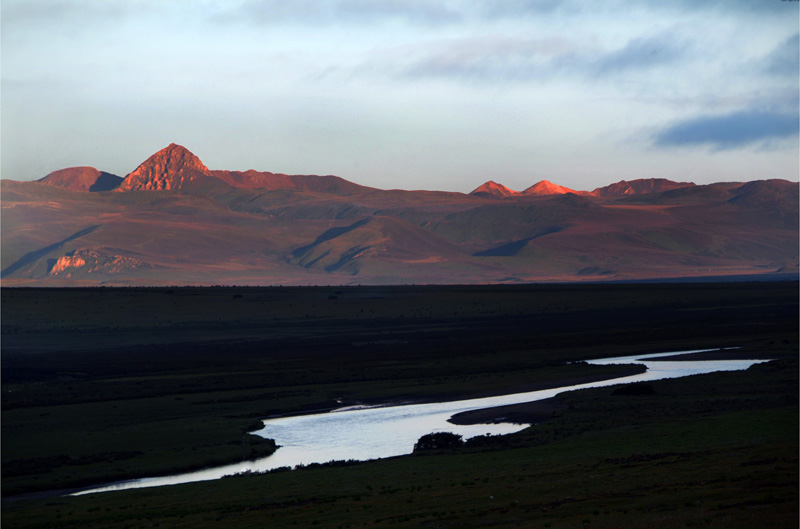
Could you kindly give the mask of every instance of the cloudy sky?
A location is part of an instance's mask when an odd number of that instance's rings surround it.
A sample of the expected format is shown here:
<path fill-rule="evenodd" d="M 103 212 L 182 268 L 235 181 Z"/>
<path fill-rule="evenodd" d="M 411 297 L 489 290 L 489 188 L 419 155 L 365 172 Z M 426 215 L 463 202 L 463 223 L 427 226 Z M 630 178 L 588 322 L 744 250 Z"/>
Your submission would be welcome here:
<path fill-rule="evenodd" d="M 355 182 L 382 188 L 433 189 L 468 192 L 490 178 L 519 191 L 543 178 L 575 189 L 591 189 L 624 179 L 657 177 L 702 183 L 773 178 L 798 179 L 798 2 L 777 0 L 595 0 L 122 0 L 2 0 L 2 152 L 2 179 L 31 180 L 63 167 L 86 165 L 124 176 L 153 153 L 173 142 L 186 146 L 212 169 L 257 170 L 301 174 L 335 174 Z"/>

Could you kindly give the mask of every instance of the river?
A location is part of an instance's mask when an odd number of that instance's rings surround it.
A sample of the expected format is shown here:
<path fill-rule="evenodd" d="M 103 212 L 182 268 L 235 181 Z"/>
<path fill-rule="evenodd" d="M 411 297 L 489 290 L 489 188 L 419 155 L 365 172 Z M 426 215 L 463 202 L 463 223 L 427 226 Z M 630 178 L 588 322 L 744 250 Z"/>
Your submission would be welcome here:
<path fill-rule="evenodd" d="M 264 420 L 264 427 L 253 434 L 274 439 L 280 447 L 275 453 L 265 458 L 171 476 L 137 479 L 80 491 L 76 495 L 137 488 L 161 486 L 216 479 L 237 473 L 260 472 L 282 467 L 292 467 L 336 460 L 367 460 L 410 454 L 416 441 L 427 433 L 447 431 L 462 435 L 465 439 L 484 434 L 510 434 L 526 428 L 528 424 L 485 424 L 458 426 L 448 422 L 449 417 L 460 412 L 545 399 L 565 391 L 686 376 L 721 371 L 742 370 L 766 360 L 657 360 L 662 357 L 695 353 L 699 350 L 587 360 L 591 364 L 645 364 L 647 371 L 631 376 L 545 390 L 468 400 L 434 403 L 376 407 L 349 407 L 325 413 L 277 418 Z"/>

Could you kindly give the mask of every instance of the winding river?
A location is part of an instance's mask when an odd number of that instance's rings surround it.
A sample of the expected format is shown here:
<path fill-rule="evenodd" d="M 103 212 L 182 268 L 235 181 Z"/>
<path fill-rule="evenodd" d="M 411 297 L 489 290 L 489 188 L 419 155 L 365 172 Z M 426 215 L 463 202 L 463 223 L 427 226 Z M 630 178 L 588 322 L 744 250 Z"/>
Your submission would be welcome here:
<path fill-rule="evenodd" d="M 631 376 L 583 384 L 530 392 L 461 401 L 377 407 L 349 407 L 326 413 L 268 419 L 263 421 L 264 427 L 252 434 L 274 439 L 280 447 L 275 453 L 265 458 L 171 476 L 148 478 L 120 482 L 75 493 L 76 495 L 137 488 L 161 486 L 216 479 L 237 473 L 266 471 L 271 469 L 339 460 L 367 460 L 397 456 L 411 453 L 415 443 L 423 434 L 445 431 L 461 434 L 465 439 L 484 434 L 494 435 L 514 433 L 530 426 L 526 424 L 486 424 L 459 426 L 447 422 L 450 417 L 460 412 L 545 399 L 564 391 L 670 378 L 721 371 L 742 370 L 766 360 L 658 360 L 663 357 L 702 352 L 698 350 L 589 360 L 589 364 L 645 364 L 647 371 Z"/>

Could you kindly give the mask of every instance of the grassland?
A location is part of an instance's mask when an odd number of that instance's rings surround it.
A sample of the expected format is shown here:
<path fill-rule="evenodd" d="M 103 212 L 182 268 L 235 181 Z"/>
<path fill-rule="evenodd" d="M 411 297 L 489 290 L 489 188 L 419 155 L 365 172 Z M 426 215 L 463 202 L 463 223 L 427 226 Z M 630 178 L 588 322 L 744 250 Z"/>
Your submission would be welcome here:
<path fill-rule="evenodd" d="M 739 284 L 265 289 L 2 289 L 3 496 L 168 472 L 242 458 L 242 438 L 261 416 L 333 407 L 338 403 L 445 399 L 502 393 L 577 376 L 605 375 L 600 366 L 563 365 L 568 361 L 621 354 L 742 345 L 741 355 L 783 359 L 767 368 L 658 383 L 654 395 L 619 397 L 607 389 L 563 396 L 563 413 L 532 429 L 464 452 L 248 477 L 178 487 L 38 501 L 3 501 L 3 524 L 10 527 L 353 526 L 462 526 L 482 521 L 506 528 L 530 522 L 537 526 L 748 526 L 747 520 L 772 520 L 772 527 L 784 526 L 797 515 L 797 283 L 743 283 Z M 272 449 L 269 444 L 248 443 L 248 458 Z"/>

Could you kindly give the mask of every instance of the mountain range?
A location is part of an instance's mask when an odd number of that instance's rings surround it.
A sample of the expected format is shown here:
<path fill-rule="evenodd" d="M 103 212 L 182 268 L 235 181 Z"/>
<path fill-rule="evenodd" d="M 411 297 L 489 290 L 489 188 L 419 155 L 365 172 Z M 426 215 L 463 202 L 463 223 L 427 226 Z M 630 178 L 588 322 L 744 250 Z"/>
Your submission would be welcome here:
<path fill-rule="evenodd" d="M 491 180 L 468 194 L 452 192 L 385 190 L 359 185 L 336 176 L 290 175 L 269 172 L 211 170 L 186 148 L 172 144 L 148 158 L 124 178 L 88 166 L 57 170 L 37 181 L 2 180 L 2 285 L 154 285 L 213 284 L 286 285 L 445 283 L 483 283 L 606 280 L 788 273 L 798 272 L 798 182 L 777 179 L 704 185 L 660 179 L 622 181 L 590 191 L 577 191 L 543 180 L 519 193 Z"/>

